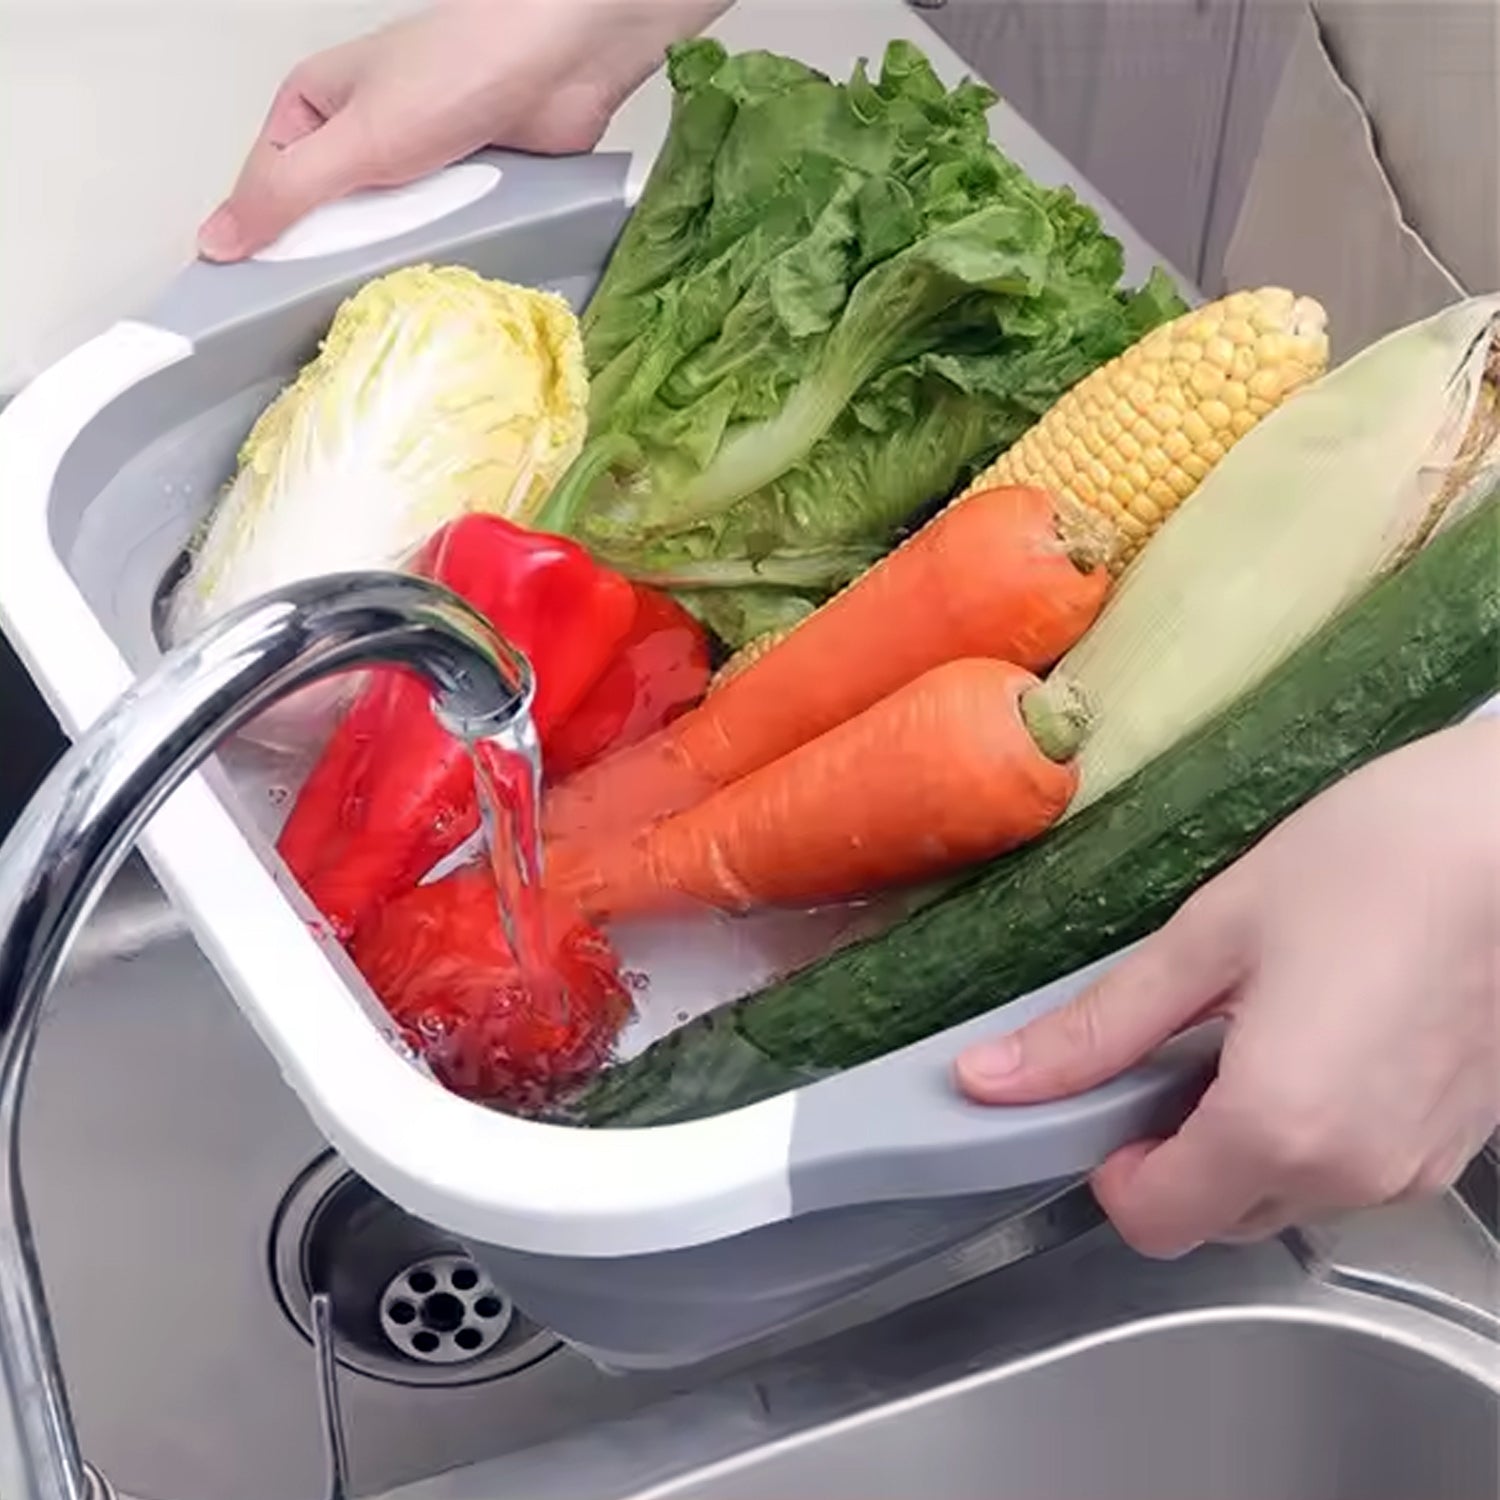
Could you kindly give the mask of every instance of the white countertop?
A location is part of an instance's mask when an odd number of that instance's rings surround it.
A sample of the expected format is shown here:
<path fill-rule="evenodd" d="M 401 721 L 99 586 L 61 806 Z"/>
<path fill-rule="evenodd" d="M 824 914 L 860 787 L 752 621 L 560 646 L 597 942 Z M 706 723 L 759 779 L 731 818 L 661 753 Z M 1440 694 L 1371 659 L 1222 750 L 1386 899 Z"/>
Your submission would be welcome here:
<path fill-rule="evenodd" d="M 73 346 L 146 303 L 193 251 L 195 226 L 226 189 L 279 80 L 293 63 L 309 52 L 367 29 L 410 6 L 391 0 L 0 0 L 0 140 L 7 142 L 0 177 L 0 393 L 15 389 Z M 742 0 L 715 30 L 734 49 L 761 47 L 792 54 L 834 75 L 846 73 L 860 55 L 876 60 L 891 38 L 917 41 L 943 75 L 956 81 L 967 69 L 903 0 Z M 664 78 L 656 77 L 619 113 L 604 147 L 650 154 L 662 137 L 671 101 Z M 1062 181 L 1068 166 L 1014 113 L 1001 107 L 995 115 L 995 137 L 1039 178 Z M 1133 270 L 1143 270 L 1149 253 L 1126 232 Z"/>

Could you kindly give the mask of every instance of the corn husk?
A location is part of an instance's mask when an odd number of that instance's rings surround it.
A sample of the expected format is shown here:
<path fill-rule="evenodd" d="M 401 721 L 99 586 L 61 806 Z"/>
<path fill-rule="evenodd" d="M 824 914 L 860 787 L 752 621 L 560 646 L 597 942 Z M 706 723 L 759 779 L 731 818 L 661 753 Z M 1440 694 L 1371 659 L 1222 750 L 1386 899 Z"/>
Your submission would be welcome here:
<path fill-rule="evenodd" d="M 1080 758 L 1081 784 L 1068 816 L 1098 799 L 1254 686 L 1379 576 L 1402 562 L 1462 509 L 1500 462 L 1500 426 L 1493 381 L 1500 342 L 1500 294 L 1467 300 L 1387 337 L 1293 397 L 1232 449 L 1127 571 L 1097 623 L 1057 668 L 1086 694 L 1094 714 L 1094 731 Z"/>

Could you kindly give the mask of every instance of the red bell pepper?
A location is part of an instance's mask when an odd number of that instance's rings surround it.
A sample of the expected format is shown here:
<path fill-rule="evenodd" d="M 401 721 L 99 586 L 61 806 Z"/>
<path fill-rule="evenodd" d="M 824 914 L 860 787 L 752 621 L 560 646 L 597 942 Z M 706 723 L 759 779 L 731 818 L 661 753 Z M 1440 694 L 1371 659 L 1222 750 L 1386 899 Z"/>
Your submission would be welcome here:
<path fill-rule="evenodd" d="M 560 780 L 609 753 L 623 749 L 662 728 L 704 696 L 712 674 L 709 640 L 700 623 L 669 595 L 638 585 L 635 622 L 608 668 L 547 741 L 545 769 L 549 781 Z"/>
<path fill-rule="evenodd" d="M 473 771 L 467 748 L 443 731 L 431 711 L 427 686 L 406 672 L 388 669 L 372 672 L 303 786 L 278 843 L 289 868 L 342 941 L 372 908 L 418 881 L 478 827 Z M 604 672 L 631 628 L 638 603 L 632 585 L 568 540 L 524 530 L 497 517 L 471 514 L 442 528 L 417 556 L 411 570 L 441 582 L 462 596 L 529 658 L 537 681 L 533 714 L 543 745 Z"/>
<path fill-rule="evenodd" d="M 534 1111 L 565 1090 L 585 1081 L 604 1064 L 634 1007 L 608 942 L 558 898 L 542 897 L 547 984 L 526 980 L 503 934 L 495 884 L 486 867 L 478 864 L 402 894 L 372 912 L 352 940 L 351 955 L 409 1042 L 447 1086 L 469 1097 Z"/>

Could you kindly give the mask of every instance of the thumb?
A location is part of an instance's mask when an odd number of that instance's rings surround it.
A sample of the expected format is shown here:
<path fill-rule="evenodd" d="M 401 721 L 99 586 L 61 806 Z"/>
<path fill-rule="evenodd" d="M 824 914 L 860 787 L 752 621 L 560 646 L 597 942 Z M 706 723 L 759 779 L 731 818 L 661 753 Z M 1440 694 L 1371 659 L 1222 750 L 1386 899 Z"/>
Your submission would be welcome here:
<path fill-rule="evenodd" d="M 1242 947 L 1235 924 L 1221 913 L 1221 900 L 1210 912 L 1191 902 L 1168 924 L 1071 1002 L 1011 1033 L 967 1049 L 957 1061 L 957 1079 L 961 1090 L 976 1102 L 990 1104 L 1025 1104 L 1066 1097 L 1094 1088 L 1132 1066 L 1178 1032 L 1211 1012 L 1242 975 Z"/>
<path fill-rule="evenodd" d="M 253 148 L 232 194 L 205 222 L 199 234 L 199 252 L 213 261 L 237 261 L 263 248 L 312 209 L 370 182 L 374 166 L 367 137 L 345 110 L 334 115 L 317 128 L 281 148 L 263 137 Z"/>

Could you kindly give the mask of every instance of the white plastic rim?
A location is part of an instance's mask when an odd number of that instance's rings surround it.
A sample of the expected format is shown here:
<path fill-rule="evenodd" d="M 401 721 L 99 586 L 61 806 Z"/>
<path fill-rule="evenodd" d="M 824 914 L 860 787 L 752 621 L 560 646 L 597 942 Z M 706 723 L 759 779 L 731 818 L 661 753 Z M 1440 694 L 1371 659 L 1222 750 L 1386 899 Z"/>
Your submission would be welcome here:
<path fill-rule="evenodd" d="M 251 258 L 261 261 L 282 262 L 312 259 L 374 245 L 431 224 L 466 207 L 495 190 L 503 177 L 500 168 L 489 162 L 460 162 L 399 188 L 363 190 L 317 208 L 288 228 L 280 237 Z"/>
<path fill-rule="evenodd" d="M 791 1215 L 788 1163 L 794 1102 L 790 1095 L 704 1122 L 634 1131 L 576 1130 L 515 1119 L 464 1101 L 409 1064 L 387 1043 L 349 988 L 350 969 L 316 938 L 201 773 L 186 781 L 154 819 L 141 845 L 161 883 L 321 1130 L 355 1170 L 402 1207 L 459 1235 L 539 1253 L 600 1257 L 668 1250 L 727 1237 Z M 81 347 L 34 382 L 0 415 L 0 494 L 6 498 L 6 544 L 0 550 L 0 621 L 69 734 L 77 738 L 134 681 L 130 670 L 54 551 L 47 523 L 48 502 L 60 464 L 74 439 L 105 406 L 133 384 L 193 353 L 190 340 L 148 325 L 126 322 Z"/>
<path fill-rule="evenodd" d="M 44 372 L 0 412 L 0 493 L 3 497 L 3 542 L 0 546 L 0 618 L 17 652 L 71 736 L 76 736 L 132 684 L 133 676 L 54 551 L 48 523 L 48 504 L 58 468 L 74 439 L 105 406 L 141 380 L 192 355 L 190 340 L 142 322 L 119 323 Z"/>

